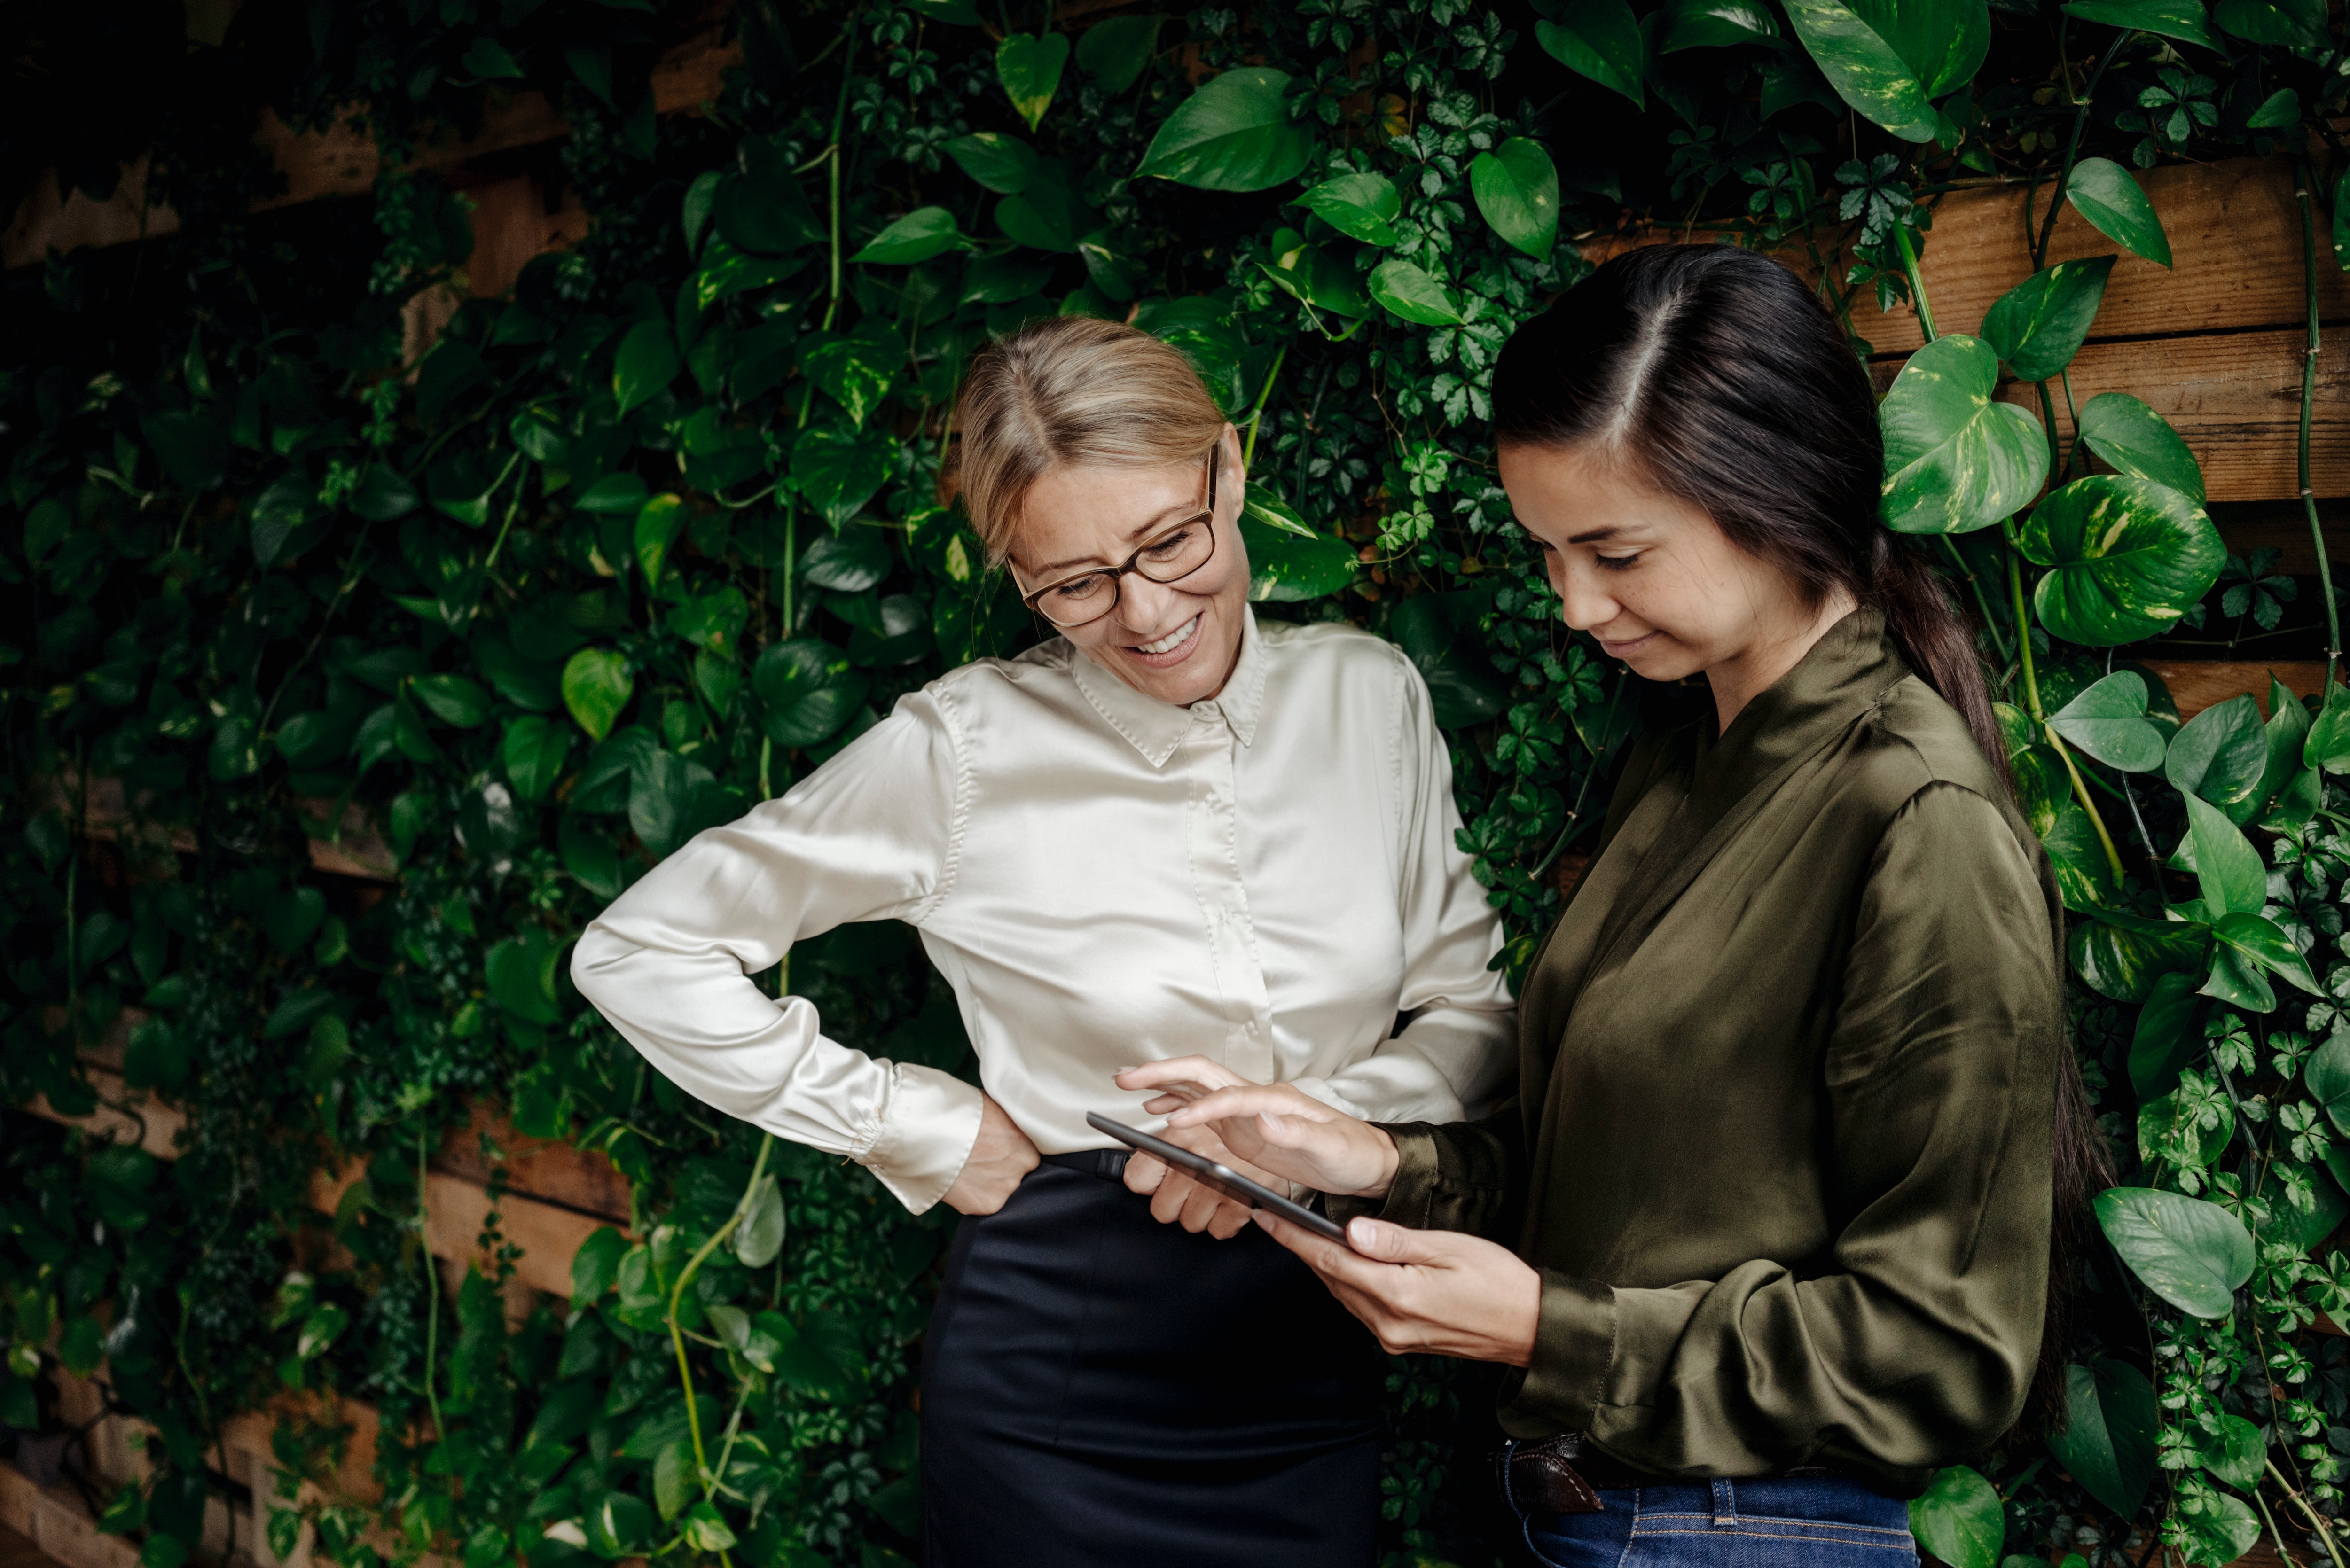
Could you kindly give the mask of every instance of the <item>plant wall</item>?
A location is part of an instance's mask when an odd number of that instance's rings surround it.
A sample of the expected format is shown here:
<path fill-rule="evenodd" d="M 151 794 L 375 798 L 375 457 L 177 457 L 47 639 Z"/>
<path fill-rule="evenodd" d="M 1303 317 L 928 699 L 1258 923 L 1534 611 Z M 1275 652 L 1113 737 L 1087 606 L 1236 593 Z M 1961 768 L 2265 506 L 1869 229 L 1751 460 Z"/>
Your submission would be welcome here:
<path fill-rule="evenodd" d="M 0 817 L 0 1105 L 99 1109 L 79 1061 L 133 1008 L 124 1076 L 186 1113 L 177 1158 L 6 1111 L 0 1424 L 54 1429 L 51 1366 L 89 1376 L 152 1430 L 151 1478 L 91 1501 L 159 1568 L 197 1550 L 226 1417 L 277 1400 L 282 1493 L 259 1501 L 272 1545 L 363 1568 L 433 1554 L 476 1568 L 635 1558 L 872 1567 L 917 1554 L 914 1356 L 951 1215 L 907 1216 L 868 1179 L 702 1107 L 638 1059 L 567 987 L 566 944 L 601 905 L 693 833 L 790 787 L 941 668 L 1018 650 L 1039 634 L 936 484 L 959 369 L 988 336 L 1053 312 L 1127 318 L 1183 348 L 1243 431 L 1257 612 L 1353 621 L 1399 642 L 1428 678 L 1452 753 L 1466 839 L 1523 964 L 1645 705 L 1566 628 L 1493 477 L 1486 386 L 1510 329 L 1589 270 L 1585 252 L 1648 225 L 1770 249 L 1806 270 L 1833 308 L 1915 309 L 1929 342 L 1888 388 L 1886 524 L 1945 566 L 2002 691 L 2018 785 L 2074 909 L 2074 1032 L 2126 1182 L 2100 1198 L 2064 1430 L 1948 1469 L 1912 1512 L 1922 1542 L 1947 1563 L 2230 1561 L 2262 1537 L 2334 1564 L 2350 1360 L 2317 1320 L 2350 1310 L 2350 1277 L 2324 1241 L 2350 1208 L 2350 957 L 2341 948 L 2350 695 L 2227 701 L 2185 723 L 2138 659 L 2183 621 L 2339 645 L 2332 584 L 2227 554 L 2188 447 L 2138 399 L 2074 400 L 2066 366 L 2095 322 L 2111 259 L 2044 264 L 2057 193 L 2121 254 L 2170 260 L 2137 171 L 2168 161 L 2270 154 L 2298 171 L 2313 346 L 2345 53 L 2318 0 L 1544 0 L 1535 7 L 1347 0 L 1183 9 L 931 0 L 660 9 L 649 0 L 253 0 L 193 45 L 176 10 L 97 21 L 50 3 L 10 36 L 30 91 L 0 111 L 12 167 L 51 161 L 96 196 L 143 144 L 178 235 L 13 271 L 0 318 L 0 587 L 9 794 Z M 634 1222 L 580 1249 L 569 1296 L 507 1305 L 511 1248 L 448 1295 L 422 1243 L 426 1165 L 474 1100 L 609 1158 L 633 1185 Z M 560 107 L 569 136 L 521 159 L 585 203 L 592 231 L 421 340 L 473 250 L 465 197 L 411 160 L 533 89 Z M 1452 1363 L 1395 1362 L 1383 1499 L 1391 1563 L 1487 1563 L 1505 1549 L 1482 1503 L 1483 1383 Z M 888 1054 L 972 1070 L 952 1005 L 904 929 L 882 924 L 804 943 L 766 982 L 815 999 L 835 1034 Z M 2049 217 L 1980 336 L 1933 333 L 1931 210 L 1943 192 L 2030 184 Z M 249 213 L 273 178 L 247 139 L 265 106 L 298 129 L 362 111 L 389 172 L 368 197 Z M 649 75 L 660 49 L 711 28 L 742 56 L 706 114 L 656 115 Z M 348 1441 L 322 1392 L 379 1409 L 380 1505 L 302 1491 Z M 399 857 L 390 888 L 317 874 L 307 851 L 358 806 Z M 117 780 L 133 819 L 108 844 L 88 832 Z M 365 1168 L 328 1213 L 313 1176 Z"/>

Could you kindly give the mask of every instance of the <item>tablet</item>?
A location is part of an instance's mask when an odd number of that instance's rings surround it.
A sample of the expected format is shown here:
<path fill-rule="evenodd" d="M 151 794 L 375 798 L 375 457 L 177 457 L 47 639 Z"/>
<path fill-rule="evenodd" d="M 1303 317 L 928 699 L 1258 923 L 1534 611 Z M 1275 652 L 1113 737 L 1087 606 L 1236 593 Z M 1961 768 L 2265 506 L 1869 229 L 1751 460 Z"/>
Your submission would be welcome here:
<path fill-rule="evenodd" d="M 1087 1113 L 1087 1125 L 1140 1152 L 1147 1153 L 1181 1169 L 1206 1187 L 1253 1210 L 1264 1210 L 1333 1241 L 1347 1243 L 1346 1228 L 1327 1217 L 1264 1187 L 1222 1164 L 1096 1113 Z"/>

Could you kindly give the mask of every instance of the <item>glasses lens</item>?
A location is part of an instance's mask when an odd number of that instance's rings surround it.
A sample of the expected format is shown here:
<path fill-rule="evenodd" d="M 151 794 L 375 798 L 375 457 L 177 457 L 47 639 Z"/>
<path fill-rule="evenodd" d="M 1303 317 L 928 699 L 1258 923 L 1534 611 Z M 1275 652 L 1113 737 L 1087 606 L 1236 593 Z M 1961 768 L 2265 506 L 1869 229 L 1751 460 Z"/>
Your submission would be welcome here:
<path fill-rule="evenodd" d="M 1202 514 L 1151 542 L 1136 556 L 1136 566 L 1139 573 L 1156 582 L 1170 583 L 1204 566 L 1214 551 L 1214 534 L 1210 519 Z"/>
<path fill-rule="evenodd" d="M 1035 602 L 1036 607 L 1047 619 L 1058 625 L 1069 626 L 1087 622 L 1107 613 L 1117 598 L 1115 575 L 1102 571 L 1060 582 L 1041 592 Z"/>

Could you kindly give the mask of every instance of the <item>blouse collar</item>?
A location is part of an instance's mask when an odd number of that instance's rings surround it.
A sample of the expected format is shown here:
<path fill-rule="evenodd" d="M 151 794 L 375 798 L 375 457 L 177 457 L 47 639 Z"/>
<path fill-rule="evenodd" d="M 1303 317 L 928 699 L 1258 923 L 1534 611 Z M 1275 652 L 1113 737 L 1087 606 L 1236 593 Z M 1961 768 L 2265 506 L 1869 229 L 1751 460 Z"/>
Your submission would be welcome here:
<path fill-rule="evenodd" d="M 1218 696 L 1184 707 L 1151 699 L 1129 686 L 1072 645 L 1069 663 L 1075 682 L 1101 717 L 1156 768 L 1162 767 L 1181 742 L 1198 729 L 1222 723 L 1245 745 L 1253 745 L 1263 701 L 1266 672 L 1263 641 L 1250 607 L 1243 606 L 1243 622 L 1240 652 L 1231 677 Z"/>
<path fill-rule="evenodd" d="M 1840 620 L 1777 682 L 1750 701 L 1718 740 L 1710 736 L 1711 720 L 1699 721 L 1692 797 L 1700 809 L 1721 810 L 1784 763 L 1807 754 L 1835 735 L 1910 671 L 1888 633 L 1881 612 L 1864 607 Z"/>

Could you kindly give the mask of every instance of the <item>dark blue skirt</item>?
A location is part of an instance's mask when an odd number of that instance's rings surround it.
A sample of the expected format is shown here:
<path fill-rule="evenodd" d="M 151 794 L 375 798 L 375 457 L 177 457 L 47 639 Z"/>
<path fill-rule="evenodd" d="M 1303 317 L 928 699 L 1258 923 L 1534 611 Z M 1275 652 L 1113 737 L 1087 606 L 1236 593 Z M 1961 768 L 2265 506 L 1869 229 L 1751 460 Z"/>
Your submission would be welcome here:
<path fill-rule="evenodd" d="M 921 1376 L 922 1472 L 928 1568 L 1261 1567 L 1268 1563 L 1367 1568 L 1376 1559 L 1379 1395 L 1385 1365 L 1374 1340 L 1300 1262 L 1253 1227 L 1225 1242 L 1153 1221 L 1145 1199 L 1104 1178 L 1047 1164 L 1034 1171 L 998 1214 L 962 1219 L 924 1347 Z"/>

